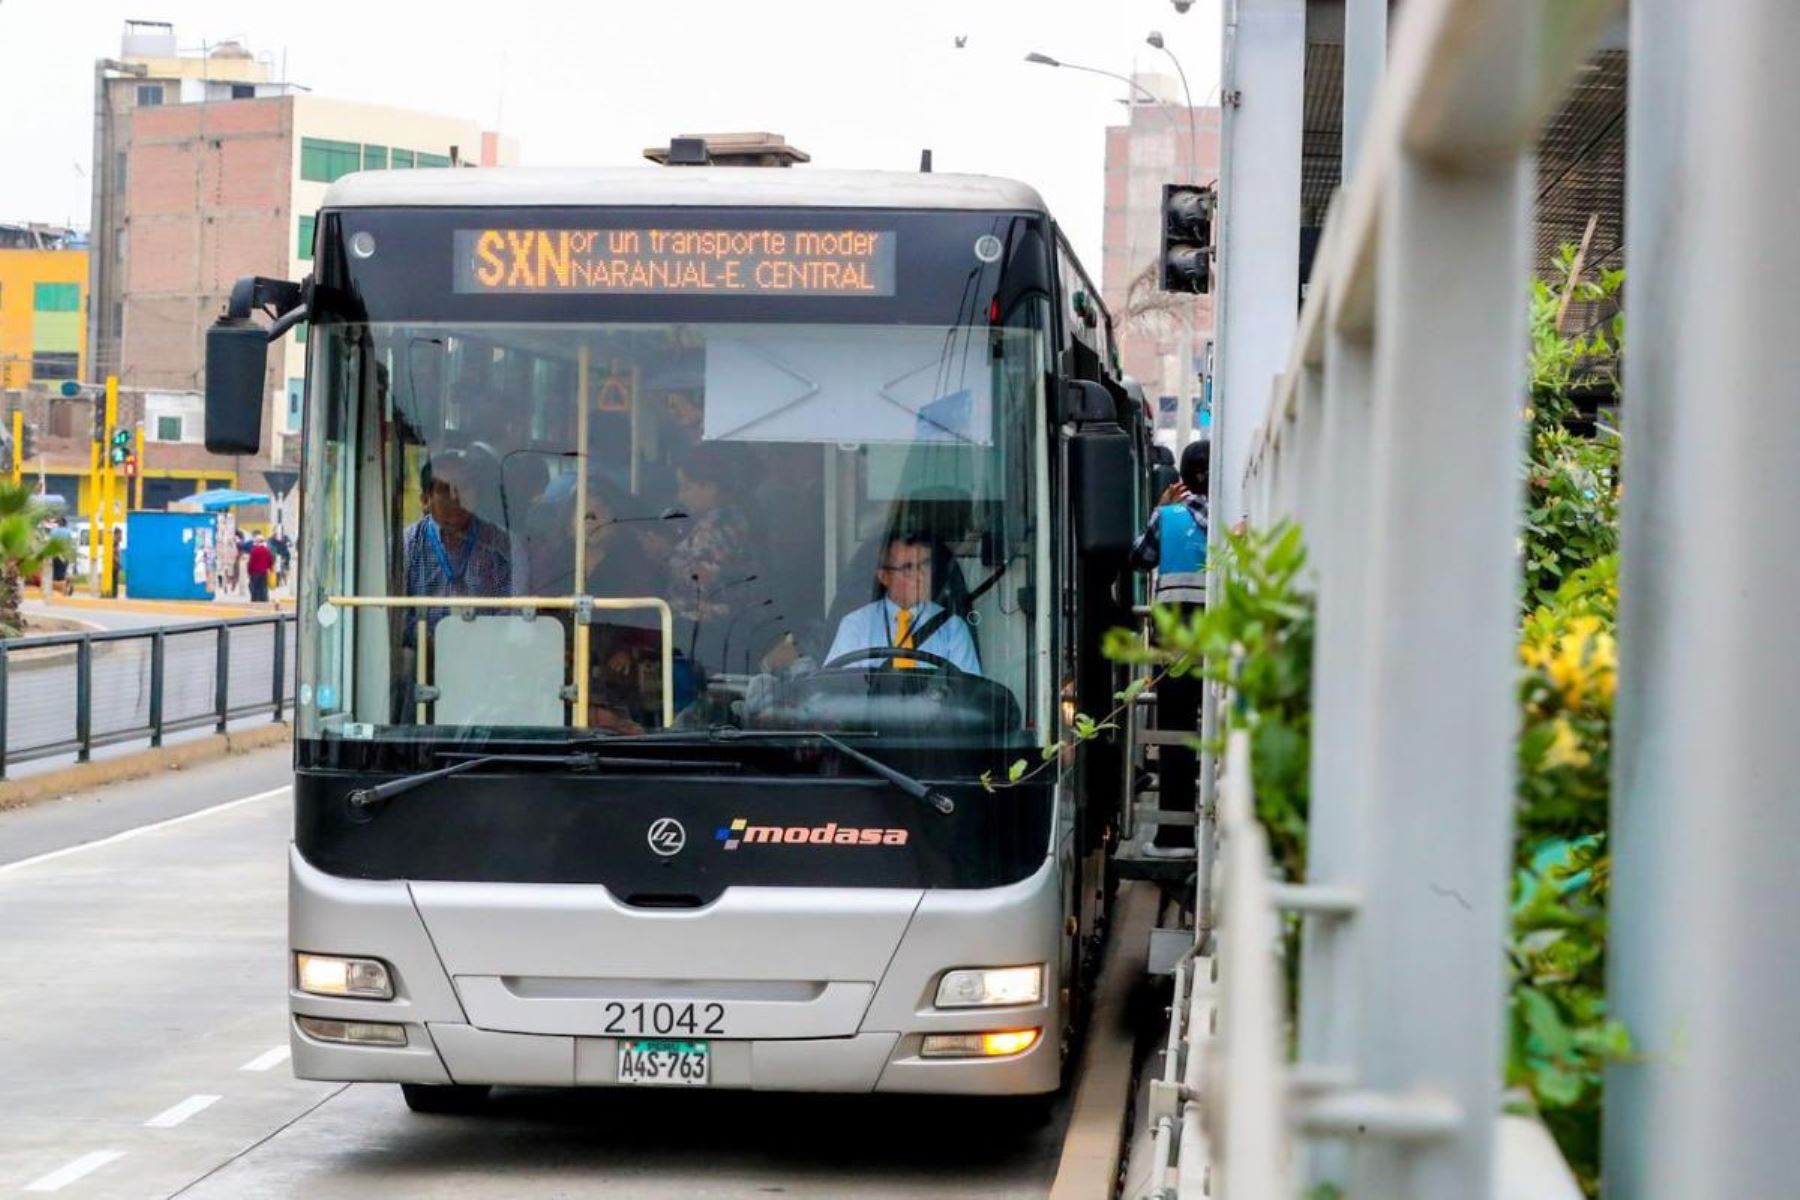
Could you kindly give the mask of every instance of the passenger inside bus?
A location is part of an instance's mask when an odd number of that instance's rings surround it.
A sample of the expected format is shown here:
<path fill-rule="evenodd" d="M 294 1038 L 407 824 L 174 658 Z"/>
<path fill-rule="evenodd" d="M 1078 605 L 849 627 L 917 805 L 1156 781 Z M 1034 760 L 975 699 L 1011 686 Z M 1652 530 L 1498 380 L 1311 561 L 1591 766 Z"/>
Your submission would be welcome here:
<path fill-rule="evenodd" d="M 475 464 L 464 453 L 452 450 L 432 455 L 420 469 L 422 516 L 404 532 L 405 593 L 410 596 L 485 597 L 509 595 L 511 582 L 510 549 L 506 533 L 473 512 L 480 500 L 481 486 Z M 404 642 L 413 643 L 417 610 L 407 609 Z M 449 610 L 438 607 L 427 611 L 427 622 L 439 621 Z"/>
<path fill-rule="evenodd" d="M 907 670 L 919 667 L 923 660 L 889 654 L 858 660 L 852 657 L 857 650 L 880 648 L 921 651 L 946 661 L 965 673 L 980 674 L 980 662 L 967 623 L 934 601 L 934 576 L 941 579 L 948 556 L 940 544 L 921 533 L 902 533 L 887 542 L 876 572 L 877 599 L 843 616 L 826 657 L 826 665 Z"/>

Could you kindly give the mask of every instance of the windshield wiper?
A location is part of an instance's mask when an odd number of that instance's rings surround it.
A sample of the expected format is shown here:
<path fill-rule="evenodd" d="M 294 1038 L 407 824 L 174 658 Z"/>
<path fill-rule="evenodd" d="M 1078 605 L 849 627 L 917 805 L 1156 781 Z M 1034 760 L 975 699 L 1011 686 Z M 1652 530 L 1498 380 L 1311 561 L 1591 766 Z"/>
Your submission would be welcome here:
<path fill-rule="evenodd" d="M 523 754 L 513 753 L 473 754 L 445 767 L 401 777 L 375 786 L 355 789 L 348 796 L 349 803 L 355 808 L 365 808 L 382 802 L 426 784 L 483 766 L 499 763 L 554 764 L 573 770 L 588 771 L 608 767 L 687 769 L 717 769 L 719 763 L 671 759 L 618 758 L 582 751 L 568 754 Z"/>
<path fill-rule="evenodd" d="M 596 745 L 636 744 L 755 741 L 814 741 L 829 747 L 843 757 L 855 762 L 911 797 L 946 815 L 955 812 L 955 803 L 952 798 L 915 778 L 847 743 L 832 733 L 820 730 L 763 730 L 747 731 L 732 725 L 718 725 L 705 730 L 603 735 L 596 739 Z"/>

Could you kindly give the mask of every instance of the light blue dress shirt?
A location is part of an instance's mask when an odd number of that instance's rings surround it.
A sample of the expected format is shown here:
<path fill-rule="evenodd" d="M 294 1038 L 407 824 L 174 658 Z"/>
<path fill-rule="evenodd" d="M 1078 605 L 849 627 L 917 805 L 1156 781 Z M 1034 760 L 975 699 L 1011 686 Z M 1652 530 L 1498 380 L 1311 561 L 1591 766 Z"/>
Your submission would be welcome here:
<path fill-rule="evenodd" d="M 900 610 L 889 598 L 883 597 L 849 613 L 842 620 L 825 661 L 830 661 L 859 649 L 894 645 L 894 635 Z M 944 658 L 966 673 L 981 674 L 980 664 L 968 626 L 961 618 L 952 615 L 924 642 L 915 648 Z M 911 629 L 920 628 L 941 611 L 941 606 L 928 601 L 915 608 Z M 846 662 L 843 666 L 884 666 L 892 663 L 892 658 L 877 658 L 862 663 Z"/>

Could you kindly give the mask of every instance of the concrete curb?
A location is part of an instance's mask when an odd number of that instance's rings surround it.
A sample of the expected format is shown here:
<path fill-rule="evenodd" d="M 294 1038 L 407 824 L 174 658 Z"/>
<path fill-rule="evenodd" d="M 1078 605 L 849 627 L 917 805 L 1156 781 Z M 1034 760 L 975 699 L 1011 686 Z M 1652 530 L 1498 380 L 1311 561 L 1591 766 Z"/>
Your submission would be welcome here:
<path fill-rule="evenodd" d="M 183 616 L 197 620 L 221 619 L 289 613 L 294 612 L 292 602 L 278 600 L 263 604 L 210 601 L 163 601 L 74 596 L 58 596 L 36 601 L 47 608 L 104 610 L 155 615 Z"/>
<path fill-rule="evenodd" d="M 272 722 L 265 726 L 213 735 L 67 767 L 18 780 L 0 783 L 0 812 L 120 782 L 143 778 L 160 772 L 288 743 L 293 733 L 291 724 Z"/>
<path fill-rule="evenodd" d="M 1114 904 L 1118 922 L 1111 931 L 1079 1067 L 1071 1115 L 1049 1200 L 1106 1200 L 1116 1194 L 1135 1074 L 1134 1052 L 1138 1031 L 1130 1026 L 1130 1000 L 1133 989 L 1146 973 L 1149 933 L 1156 917 L 1158 894 L 1149 884 L 1133 881 L 1122 886 Z"/>

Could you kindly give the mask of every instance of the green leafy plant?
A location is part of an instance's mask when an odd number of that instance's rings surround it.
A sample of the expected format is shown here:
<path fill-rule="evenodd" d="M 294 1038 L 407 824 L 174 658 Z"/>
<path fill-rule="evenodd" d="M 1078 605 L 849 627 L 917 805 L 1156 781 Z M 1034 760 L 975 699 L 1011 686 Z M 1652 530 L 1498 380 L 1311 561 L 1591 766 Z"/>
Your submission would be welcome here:
<path fill-rule="evenodd" d="M 1135 680 L 1128 689 L 1117 694 L 1115 698 L 1119 703 L 1103 717 L 1096 718 L 1084 713 L 1074 713 L 1062 738 L 1041 747 L 1037 763 L 1021 758 L 1009 764 L 1005 780 L 996 779 L 992 771 L 983 772 L 979 782 L 990 793 L 1021 784 L 1047 770 L 1073 752 L 1080 744 L 1117 729 L 1117 720 L 1143 689 L 1155 682 L 1155 677 Z"/>
<path fill-rule="evenodd" d="M 1631 1043 L 1624 1027 L 1608 1015 L 1605 992 L 1606 902 L 1611 873 L 1607 834 L 1612 708 L 1616 689 L 1617 651 L 1613 633 L 1618 559 L 1609 557 L 1572 575 L 1549 604 L 1537 609 L 1523 622 L 1519 694 L 1524 719 L 1518 745 L 1520 793 L 1512 933 L 1507 952 L 1512 981 L 1507 1068 L 1507 1086 L 1526 1090 L 1590 1195 L 1598 1191 L 1604 1067 L 1629 1053 Z"/>
<path fill-rule="evenodd" d="M 1528 449 L 1525 464 L 1527 515 L 1523 546 L 1518 809 L 1512 931 L 1507 950 L 1511 980 L 1507 1084 L 1526 1093 L 1589 1195 L 1598 1195 L 1604 1066 L 1631 1053 L 1628 1031 L 1608 1014 L 1605 992 L 1606 907 L 1610 877 L 1608 830 L 1612 716 L 1617 674 L 1616 616 L 1620 439 L 1600 421 L 1591 435 L 1575 431 L 1575 392 L 1616 389 L 1624 326 L 1622 313 L 1611 316 L 1600 327 L 1566 336 L 1559 326 L 1566 299 L 1614 303 L 1625 275 L 1612 270 L 1587 283 L 1575 278 L 1573 248 L 1563 248 L 1560 286 L 1537 282 L 1533 296 Z"/>
<path fill-rule="evenodd" d="M 72 556 L 73 550 L 65 536 L 48 534 L 45 523 L 51 514 L 29 485 L 0 482 L 0 637 L 17 637 L 24 627 L 21 606 L 24 578 L 39 572 L 51 558 Z"/>
<path fill-rule="evenodd" d="M 1249 732 L 1257 815 L 1267 829 L 1272 856 L 1288 879 L 1304 877 L 1311 731 L 1310 683 L 1315 622 L 1313 599 L 1302 583 L 1307 554 L 1299 526 L 1285 521 L 1266 530 L 1248 529 L 1227 534 L 1217 552 L 1218 585 L 1211 607 L 1187 612 L 1165 605 L 1152 609 L 1157 635 L 1150 648 L 1128 630 L 1110 631 L 1103 649 L 1117 661 L 1150 663 L 1176 675 L 1195 671 L 1211 681 L 1230 684 L 1234 700 L 1223 712 L 1225 732 L 1242 729 Z M 1207 750 L 1222 752 L 1222 738 Z"/>
<path fill-rule="evenodd" d="M 1523 547 L 1523 606 L 1528 610 L 1551 601 L 1566 577 L 1617 550 L 1620 446 L 1617 432 L 1600 424 L 1592 437 L 1573 432 L 1569 425 L 1579 414 L 1573 395 L 1616 391 L 1624 325 L 1622 313 L 1612 316 L 1595 329 L 1564 336 L 1559 327 L 1566 298 L 1613 305 L 1623 284 L 1623 271 L 1604 271 L 1596 281 L 1569 281 L 1575 250 L 1564 246 L 1559 262 L 1565 282 L 1559 286 L 1535 280 L 1530 317 L 1532 344 L 1529 379 L 1529 402 L 1523 413 L 1530 429 L 1525 463 L 1526 513 Z"/>

